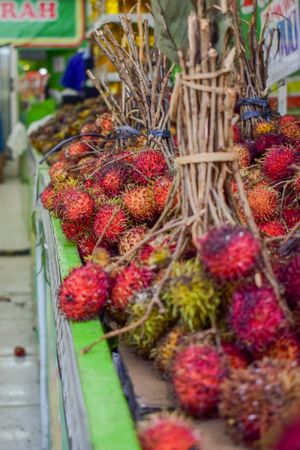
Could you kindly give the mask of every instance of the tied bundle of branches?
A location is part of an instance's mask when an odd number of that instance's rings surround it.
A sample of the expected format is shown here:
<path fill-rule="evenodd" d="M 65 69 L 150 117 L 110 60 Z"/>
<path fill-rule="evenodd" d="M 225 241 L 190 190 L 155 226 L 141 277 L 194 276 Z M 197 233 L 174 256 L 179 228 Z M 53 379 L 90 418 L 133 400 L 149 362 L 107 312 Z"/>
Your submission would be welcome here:
<path fill-rule="evenodd" d="M 90 77 L 94 82 L 100 93 L 110 104 L 110 110 L 114 112 L 120 123 L 144 130 L 151 140 L 162 144 L 166 150 L 170 150 L 162 137 L 166 137 L 169 133 L 164 133 L 168 128 L 168 113 L 169 107 L 168 96 L 169 92 L 168 83 L 174 65 L 167 71 L 167 58 L 156 48 L 151 49 L 150 42 L 150 35 L 148 21 L 146 20 L 138 27 L 143 30 L 136 37 L 130 16 L 120 16 L 121 24 L 124 36 L 122 46 L 107 25 L 92 34 L 92 39 L 100 48 L 102 53 L 106 55 L 115 67 L 121 79 L 123 91 L 122 96 L 122 106 L 118 105 L 109 92 L 109 88 L 105 82 L 89 73 Z M 142 47 L 138 47 L 137 43 L 138 37 Z"/>
<path fill-rule="evenodd" d="M 236 93 L 233 63 L 235 49 L 229 48 L 229 39 L 225 38 L 224 51 L 220 55 L 212 45 L 212 37 L 214 33 L 214 24 L 210 19 L 211 9 L 206 7 L 205 0 L 198 0 L 198 13 L 192 13 L 188 20 L 188 29 L 189 47 L 186 53 L 179 51 L 179 59 L 182 71 L 177 77 L 171 103 L 171 116 L 176 119 L 179 145 L 179 156 L 175 160 L 178 170 L 165 210 L 154 227 L 142 241 L 110 267 L 112 271 L 122 264 L 128 264 L 144 244 L 161 234 L 166 236 L 168 244 L 173 246 L 173 251 L 168 261 L 161 279 L 156 283 L 151 300 L 143 317 L 128 326 L 109 332 L 83 351 L 89 351 L 97 342 L 129 332 L 145 323 L 155 306 L 163 315 L 164 307 L 160 297 L 176 262 L 185 258 L 192 244 L 197 247 L 199 241 L 208 230 L 225 224 L 239 225 L 239 218 L 230 186 L 233 177 L 236 184 L 244 217 L 247 225 L 257 239 L 261 241 L 260 234 L 253 218 L 239 170 L 238 155 L 231 151 L 232 143 L 231 133 Z M 267 252 L 262 242 L 261 258 L 256 276 L 256 283 L 261 285 L 263 276 L 269 281 L 277 295 L 278 301 L 285 313 L 290 319 L 290 312 L 280 293 Z M 219 10 L 225 15 L 229 12 L 223 0 L 220 0 Z"/>
<path fill-rule="evenodd" d="M 253 13 L 250 21 L 247 25 L 247 36 L 243 36 L 242 22 L 240 16 L 239 1 L 233 0 L 232 4 L 233 26 L 235 38 L 237 55 L 236 62 L 236 76 L 239 82 L 241 98 L 238 103 L 240 109 L 241 127 L 244 137 L 252 138 L 253 134 L 253 130 L 257 122 L 262 120 L 266 120 L 270 121 L 276 113 L 270 109 L 268 102 L 268 90 L 267 86 L 268 68 L 271 50 L 275 35 L 279 31 L 275 28 L 270 31 L 268 42 L 266 42 L 266 33 L 269 21 L 268 16 L 263 25 L 260 35 L 258 37 L 258 22 L 257 17 L 258 11 L 257 4 L 257 0 L 253 1 Z"/>

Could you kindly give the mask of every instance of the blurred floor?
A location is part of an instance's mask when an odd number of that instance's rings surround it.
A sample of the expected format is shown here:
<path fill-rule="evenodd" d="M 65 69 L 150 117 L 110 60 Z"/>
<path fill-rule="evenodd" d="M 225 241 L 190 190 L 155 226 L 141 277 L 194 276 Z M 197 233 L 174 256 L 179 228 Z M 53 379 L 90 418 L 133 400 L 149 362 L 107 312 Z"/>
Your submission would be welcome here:
<path fill-rule="evenodd" d="M 39 395 L 39 364 L 35 333 L 35 316 L 31 282 L 31 256 L 0 256 L 0 449 L 11 450 L 41 450 Z M 6 167 L 5 182 L 0 185 L 0 255 L 2 250 L 20 250 L 29 249 L 29 244 L 22 212 L 21 195 L 22 186 L 19 180 L 15 177 L 16 169 L 12 162 Z M 14 346 L 23 346 L 26 350 L 27 356 L 21 359 L 14 356 Z"/>

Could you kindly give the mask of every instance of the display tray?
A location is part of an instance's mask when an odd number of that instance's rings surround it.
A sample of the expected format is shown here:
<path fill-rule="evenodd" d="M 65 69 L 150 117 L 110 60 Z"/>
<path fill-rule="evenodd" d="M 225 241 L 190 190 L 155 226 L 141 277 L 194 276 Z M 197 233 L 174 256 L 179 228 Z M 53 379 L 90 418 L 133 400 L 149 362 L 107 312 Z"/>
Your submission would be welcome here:
<path fill-rule="evenodd" d="M 58 219 L 51 218 L 48 212 L 39 205 L 39 209 L 44 232 L 47 251 L 47 264 L 51 290 L 53 310 L 56 324 L 56 341 L 68 435 L 71 449 L 86 450 L 131 450 L 140 449 L 135 432 L 134 420 L 139 420 L 151 412 L 170 410 L 175 409 L 175 403 L 169 383 L 163 379 L 152 363 L 136 356 L 128 347 L 121 343 L 118 348 L 112 352 L 106 341 L 94 347 L 88 354 L 81 354 L 80 350 L 95 340 L 104 333 L 101 322 L 97 320 L 81 323 L 70 323 L 59 314 L 57 307 L 57 294 L 60 282 L 73 268 L 79 266 L 81 263 L 76 247 L 65 238 Z M 211 419 L 204 421 L 194 421 L 203 436 L 205 450 L 247 450 L 246 447 L 236 446 L 226 434 L 222 420 Z M 41 165 L 38 169 L 37 183 L 39 193 L 49 181 L 47 165 Z M 40 158 L 34 151 L 35 158 Z"/>

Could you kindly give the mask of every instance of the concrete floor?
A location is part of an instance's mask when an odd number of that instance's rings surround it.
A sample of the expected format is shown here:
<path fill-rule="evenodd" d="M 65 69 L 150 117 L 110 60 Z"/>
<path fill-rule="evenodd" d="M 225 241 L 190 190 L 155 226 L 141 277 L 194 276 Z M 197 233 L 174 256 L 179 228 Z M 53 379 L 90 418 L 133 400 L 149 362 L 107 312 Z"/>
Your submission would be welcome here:
<path fill-rule="evenodd" d="M 0 449 L 11 450 L 41 450 L 39 392 L 39 365 L 35 329 L 35 314 L 31 283 L 31 268 L 32 262 L 30 256 L 0 256 Z M 0 183 L 0 250 L 23 250 L 30 247 L 26 233 L 25 225 L 22 214 L 21 193 L 22 185 L 14 175 L 16 171 L 12 163 L 8 163 L 4 185 Z M 20 358 L 14 357 L 14 347 L 20 345 L 26 349 L 27 356 Z"/>

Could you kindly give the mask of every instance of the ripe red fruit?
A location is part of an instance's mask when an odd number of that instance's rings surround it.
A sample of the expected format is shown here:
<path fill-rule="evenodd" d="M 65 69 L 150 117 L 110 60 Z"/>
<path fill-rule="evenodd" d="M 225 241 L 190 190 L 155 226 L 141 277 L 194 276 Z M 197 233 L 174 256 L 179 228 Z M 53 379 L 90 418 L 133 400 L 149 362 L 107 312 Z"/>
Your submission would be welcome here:
<path fill-rule="evenodd" d="M 260 230 L 268 236 L 271 237 L 277 237 L 282 236 L 286 234 L 286 230 L 283 224 L 277 220 L 273 220 L 273 221 L 266 222 L 262 224 L 259 224 L 259 226 Z"/>
<path fill-rule="evenodd" d="M 291 167 L 296 161 L 295 154 L 292 148 L 288 147 L 273 147 L 268 150 L 263 161 L 262 170 L 265 176 L 274 182 L 286 179 L 292 175 L 294 171 Z"/>
<path fill-rule="evenodd" d="M 286 336 L 284 335 L 278 339 L 262 356 L 264 356 L 276 359 L 287 359 L 293 361 L 300 361 L 300 346 L 298 340 L 292 335 L 288 335 Z"/>
<path fill-rule="evenodd" d="M 96 237 L 92 234 L 86 234 L 88 235 L 84 235 L 79 239 L 78 239 L 77 244 L 78 250 L 81 258 L 84 262 L 91 255 L 94 249 L 97 242 L 97 241 Z"/>
<path fill-rule="evenodd" d="M 130 214 L 135 220 L 140 221 L 144 221 L 153 219 L 155 215 L 155 205 L 153 196 L 153 192 L 151 188 L 147 186 L 148 187 L 137 187 L 132 189 L 128 191 L 124 194 L 124 205 L 127 209 Z"/>
<path fill-rule="evenodd" d="M 282 116 L 279 120 L 279 127 L 283 135 L 287 137 L 288 139 L 297 141 L 300 137 L 300 120 L 297 116 L 291 115 L 284 115 L 286 116 Z"/>
<path fill-rule="evenodd" d="M 135 263 L 131 263 L 128 267 L 124 268 L 117 276 L 112 290 L 111 299 L 111 305 L 112 309 L 117 310 L 125 310 L 132 296 L 137 293 L 150 286 L 153 279 L 153 272 L 146 267 L 138 267 Z"/>
<path fill-rule="evenodd" d="M 107 134 L 112 133 L 114 124 L 113 123 L 113 118 L 111 113 L 103 113 L 97 117 L 95 122 L 96 126 L 102 130 L 102 134 Z"/>
<path fill-rule="evenodd" d="M 254 218 L 258 221 L 264 221 L 272 219 L 276 215 L 278 206 L 278 193 L 274 189 L 264 186 L 257 186 L 247 192 L 248 199 Z"/>
<path fill-rule="evenodd" d="M 106 195 L 115 196 L 119 194 L 122 190 L 127 179 L 128 170 L 125 164 L 118 162 L 105 166 L 99 173 L 99 184 L 103 190 Z"/>
<path fill-rule="evenodd" d="M 80 130 L 80 134 L 91 133 L 99 133 L 99 129 L 95 123 L 93 122 L 89 123 L 88 123 L 82 126 Z"/>
<path fill-rule="evenodd" d="M 261 352 L 268 348 L 272 344 L 281 336 L 283 331 L 287 328 L 287 323 L 284 314 L 279 305 L 273 289 L 269 286 L 265 285 L 259 288 L 254 285 L 250 284 L 242 287 L 236 290 L 233 295 L 230 316 L 230 322 L 233 330 L 242 344 L 246 346 L 250 351 Z"/>
<path fill-rule="evenodd" d="M 246 144 L 234 144 L 232 151 L 237 154 L 239 158 L 239 166 L 242 168 L 248 167 L 250 164 L 251 158 L 249 150 Z"/>
<path fill-rule="evenodd" d="M 154 201 L 156 209 L 160 214 L 164 209 L 166 205 L 167 200 L 170 193 L 173 182 L 169 178 L 165 177 L 161 177 L 156 180 L 154 184 L 153 191 Z"/>
<path fill-rule="evenodd" d="M 211 229 L 199 242 L 200 251 L 199 249 L 200 258 L 212 275 L 222 280 L 232 280 L 245 275 L 249 274 L 255 265 L 260 251 L 260 246 L 250 231 L 242 227 L 237 226 L 235 227 L 225 225 L 219 228 Z"/>
<path fill-rule="evenodd" d="M 220 392 L 220 386 L 225 376 L 225 361 L 216 348 L 209 345 L 201 345 L 191 344 L 186 347 L 178 351 L 174 358 L 172 368 L 172 384 L 177 398 L 182 409 L 194 417 L 199 418 L 208 415 L 214 411 L 218 405 Z"/>
<path fill-rule="evenodd" d="M 48 209 L 50 211 L 54 209 L 54 203 L 55 191 L 54 187 L 52 183 L 50 183 L 44 190 L 41 194 L 40 197 L 41 202 L 44 208 Z"/>
<path fill-rule="evenodd" d="M 71 273 L 64 279 L 59 291 L 59 308 L 66 316 L 66 317 L 75 321 L 80 321 L 89 319 L 97 315 L 104 306 L 108 297 L 110 284 L 108 276 L 100 266 L 92 263 L 87 263 L 86 265 L 73 269 Z"/>
<path fill-rule="evenodd" d="M 139 425 L 138 434 L 141 444 L 143 450 L 203 450 L 200 437 L 197 432 L 187 420 L 175 415 L 163 414 L 151 418 L 146 424 Z"/>
<path fill-rule="evenodd" d="M 251 149 L 251 152 L 254 158 L 258 158 L 262 156 L 265 152 L 267 150 L 275 146 L 284 145 L 286 140 L 284 136 L 280 134 L 264 134 L 266 135 L 259 136 L 254 143 Z"/>
<path fill-rule="evenodd" d="M 300 209 L 298 208 L 284 208 L 283 211 L 283 218 L 286 224 L 289 229 L 293 228 L 299 221 L 300 223 Z"/>
<path fill-rule="evenodd" d="M 59 161 L 51 165 L 48 172 L 51 180 L 53 182 L 57 181 L 58 179 L 62 179 L 68 176 L 67 169 L 67 165 L 65 161 Z"/>
<path fill-rule="evenodd" d="M 164 155 L 160 151 L 156 150 L 145 150 L 140 153 L 135 160 L 133 164 L 132 178 L 137 182 L 142 184 L 147 185 L 148 181 L 156 178 L 166 173 L 168 168 Z"/>
<path fill-rule="evenodd" d="M 126 215 L 124 211 L 120 208 L 116 206 L 112 205 L 105 205 L 100 207 L 98 211 L 95 216 L 94 226 L 93 228 L 96 235 L 98 237 L 102 236 L 102 241 L 113 244 L 118 243 L 126 229 L 127 223 Z"/>
<path fill-rule="evenodd" d="M 120 255 L 126 254 L 129 250 L 140 242 L 145 236 L 148 230 L 146 227 L 142 226 L 138 226 L 131 229 L 130 229 L 124 233 L 119 243 L 119 251 Z"/>
<path fill-rule="evenodd" d="M 244 368 L 248 366 L 249 363 L 247 355 L 238 347 L 235 344 L 227 342 L 223 342 L 222 344 L 222 348 L 229 363 L 231 368 L 234 369 Z"/>
<path fill-rule="evenodd" d="M 300 304 L 300 254 L 296 254 L 282 269 L 281 277 L 280 277 L 285 289 L 286 296 L 288 300 L 292 307 L 296 307 L 298 312 Z"/>
<path fill-rule="evenodd" d="M 86 233 L 89 229 L 89 222 L 85 221 L 72 222 L 62 221 L 61 224 L 62 229 L 67 239 L 72 242 L 77 242 L 80 237 Z"/>
<path fill-rule="evenodd" d="M 89 152 L 90 150 L 89 146 L 84 142 L 80 141 L 76 141 L 78 142 L 73 142 L 67 146 L 65 150 L 65 154 L 67 159 L 75 160 Z"/>
<path fill-rule="evenodd" d="M 63 200 L 63 218 L 67 221 L 72 222 L 90 220 L 93 215 L 95 205 L 93 200 L 87 192 L 81 191 L 77 189 L 71 189 L 73 190 L 68 190 Z"/>
<path fill-rule="evenodd" d="M 26 356 L 26 352 L 25 348 L 21 346 L 18 346 L 14 348 L 14 353 L 16 357 L 24 357 Z"/>
<path fill-rule="evenodd" d="M 234 124 L 232 127 L 233 135 L 233 139 L 234 143 L 240 143 L 242 140 L 242 135 L 240 127 L 238 125 Z"/>

